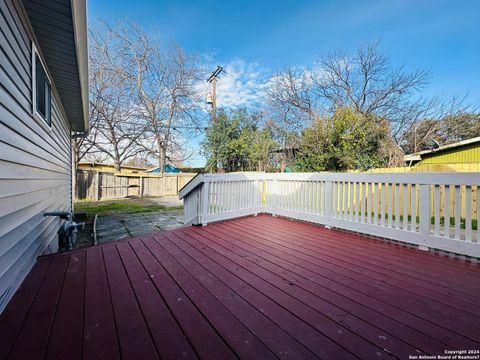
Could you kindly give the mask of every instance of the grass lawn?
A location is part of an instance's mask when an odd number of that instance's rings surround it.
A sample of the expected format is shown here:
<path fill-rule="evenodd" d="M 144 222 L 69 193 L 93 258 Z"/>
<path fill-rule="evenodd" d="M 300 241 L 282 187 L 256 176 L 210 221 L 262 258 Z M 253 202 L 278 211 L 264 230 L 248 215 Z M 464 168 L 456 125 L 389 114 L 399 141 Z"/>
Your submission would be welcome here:
<path fill-rule="evenodd" d="M 148 200 L 148 198 L 133 198 L 129 199 L 107 200 L 98 201 L 82 200 L 75 202 L 75 213 L 85 212 L 88 216 L 118 214 L 128 214 L 148 212 L 159 212 L 169 210 L 179 210 L 183 209 L 183 206 L 168 206 L 160 205 Z"/>

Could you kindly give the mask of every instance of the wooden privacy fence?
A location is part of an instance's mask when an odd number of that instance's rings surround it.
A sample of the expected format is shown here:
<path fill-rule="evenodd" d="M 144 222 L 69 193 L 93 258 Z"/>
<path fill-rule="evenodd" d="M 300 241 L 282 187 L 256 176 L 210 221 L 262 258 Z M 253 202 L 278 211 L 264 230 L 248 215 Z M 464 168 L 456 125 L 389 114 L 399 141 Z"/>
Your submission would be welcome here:
<path fill-rule="evenodd" d="M 472 256 L 480 257 L 480 232 L 476 230 L 480 220 L 480 205 L 478 198 L 480 183 L 480 174 L 476 173 L 292 173 L 286 174 L 242 173 L 236 174 L 206 174 L 198 176 L 180 191 L 180 197 L 184 199 L 185 224 L 201 224 L 264 212 L 322 224 L 415 244 Z"/>
<path fill-rule="evenodd" d="M 193 178 L 196 174 L 186 173 L 155 175 L 145 174 L 118 174 L 103 172 L 81 171 L 77 171 L 76 194 L 76 199 L 91 199 L 95 200 L 119 198 L 124 198 L 130 196 L 155 196 L 178 195 L 179 190 Z"/>

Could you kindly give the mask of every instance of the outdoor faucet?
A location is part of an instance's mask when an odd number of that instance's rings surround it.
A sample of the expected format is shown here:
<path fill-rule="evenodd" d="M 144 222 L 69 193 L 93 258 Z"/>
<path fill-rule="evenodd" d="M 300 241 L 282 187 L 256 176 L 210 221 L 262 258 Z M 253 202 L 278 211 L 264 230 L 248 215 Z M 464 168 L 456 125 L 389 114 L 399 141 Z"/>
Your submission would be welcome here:
<path fill-rule="evenodd" d="M 58 246 L 60 250 L 70 250 L 74 248 L 77 242 L 77 231 L 84 228 L 85 223 L 77 223 L 72 221 L 73 216 L 71 212 L 46 212 L 43 216 L 56 216 L 63 220 L 65 220 L 62 224 L 60 228 L 57 233 L 58 235 Z"/>

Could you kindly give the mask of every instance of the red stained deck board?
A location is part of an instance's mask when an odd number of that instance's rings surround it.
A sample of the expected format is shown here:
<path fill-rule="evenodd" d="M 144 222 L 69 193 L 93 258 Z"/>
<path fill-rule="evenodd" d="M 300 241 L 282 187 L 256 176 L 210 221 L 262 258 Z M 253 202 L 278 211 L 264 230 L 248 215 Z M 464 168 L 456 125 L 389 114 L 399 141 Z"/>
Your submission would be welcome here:
<path fill-rule="evenodd" d="M 86 252 L 87 256 L 85 277 L 86 281 L 85 288 L 84 330 L 83 339 L 83 357 L 86 359 L 119 359 L 120 353 L 116 327 L 110 295 L 109 284 L 107 278 L 103 256 L 101 247 L 91 247 Z"/>
<path fill-rule="evenodd" d="M 380 260 L 390 259 L 400 267 L 408 271 L 412 265 L 416 267 L 420 265 L 423 268 L 431 268 L 437 271 L 429 274 L 425 278 L 431 281 L 437 278 L 442 279 L 438 274 L 456 274 L 461 273 L 471 281 L 475 281 L 480 286 L 480 280 L 477 275 L 478 270 L 477 265 L 460 260 L 450 259 L 451 261 L 443 261 L 444 257 L 432 253 L 428 253 L 417 251 L 412 252 L 411 249 L 394 242 L 383 241 L 366 237 L 361 237 L 362 241 L 359 242 L 359 236 L 353 233 L 343 232 L 341 237 L 342 243 L 348 245 L 344 250 L 350 250 L 370 256 L 376 256 L 369 251 L 369 246 L 365 246 L 365 243 L 374 244 L 376 251 L 383 255 Z M 314 225 L 317 230 L 313 233 L 309 227 L 312 225 L 284 218 L 272 219 L 269 215 L 261 218 L 261 223 L 275 224 L 274 230 L 281 227 L 295 233 L 299 230 L 306 230 L 311 240 L 321 238 L 321 242 L 315 241 L 315 244 L 331 244 L 336 242 L 338 247 L 338 237 L 335 236 L 336 231 L 333 232 L 323 227 Z M 455 276 L 446 279 L 456 282 L 460 281 L 463 289 L 466 284 L 462 283 L 459 278 Z M 258 219 L 250 218 L 247 221 L 241 223 L 245 225 L 254 223 Z M 421 277 L 422 273 L 417 274 Z"/>
<path fill-rule="evenodd" d="M 206 237 L 202 240 L 199 236 L 193 235 L 202 244 L 218 251 L 235 257 L 239 263 L 244 263 L 249 269 L 260 267 L 269 272 L 254 270 L 258 274 L 266 273 L 262 277 L 270 279 L 279 287 L 293 294 L 298 293 L 297 288 L 304 290 L 299 293 L 298 297 L 302 299 L 307 303 L 317 303 L 321 301 L 322 307 L 327 306 L 330 310 L 334 304 L 338 309 L 332 310 L 332 315 L 336 315 L 344 322 L 348 325 L 350 315 L 369 323 L 381 330 L 383 335 L 375 340 L 384 342 L 384 348 L 388 348 L 396 340 L 384 335 L 388 333 L 401 340 L 393 346 L 401 346 L 406 349 L 417 348 L 427 353 L 445 345 L 418 331 L 408 327 L 394 319 L 375 311 L 375 303 L 370 302 L 368 298 L 363 299 L 371 308 L 359 302 L 357 297 L 348 298 L 332 290 L 332 283 L 324 287 L 319 285 L 300 275 L 295 274 L 260 256 L 258 252 L 250 251 L 230 240 L 236 236 L 222 234 L 220 231 L 215 234 L 212 230 L 212 236 Z M 319 297 L 317 301 L 311 299 L 312 295 Z M 338 311 L 344 311 L 347 316 L 341 312 L 337 315 Z M 412 344 L 410 347 L 404 344 Z"/>
<path fill-rule="evenodd" d="M 452 305 L 451 301 L 452 297 L 457 300 L 453 305 L 458 307 L 462 311 L 468 311 L 475 315 L 480 315 L 480 310 L 477 305 L 480 300 L 474 293 L 478 291 L 478 287 L 469 293 L 462 292 L 458 289 L 447 288 L 445 284 L 434 284 L 430 282 L 425 282 L 416 278 L 415 274 L 420 273 L 424 273 L 425 269 L 420 268 L 416 269 L 412 266 L 409 273 L 398 274 L 395 270 L 395 264 L 388 264 L 384 265 L 381 257 L 375 260 L 363 255 L 361 261 L 355 253 L 349 253 L 349 249 L 343 250 L 336 249 L 332 246 L 322 248 L 313 242 L 310 244 L 306 234 L 297 233 L 284 235 L 284 233 L 277 230 L 272 230 L 267 233 L 262 232 L 261 235 L 269 235 L 280 234 L 281 237 L 287 237 L 287 240 L 283 240 L 279 243 L 307 255 L 318 256 L 334 264 L 338 263 L 339 260 L 344 260 L 350 267 L 353 265 L 359 274 L 369 277 L 378 282 L 383 280 L 387 273 L 390 279 L 389 284 L 398 287 L 406 292 L 406 297 L 411 293 L 426 297 L 430 296 L 434 294 L 435 301 L 447 305 Z M 230 232 L 234 227 L 240 233 L 249 232 L 248 228 L 235 227 L 237 225 L 229 225 Z M 290 243 L 303 235 L 303 242 L 300 246 Z M 262 231 L 259 229 L 256 235 Z M 470 285 L 466 283 L 466 288 Z"/>
<path fill-rule="evenodd" d="M 246 359 L 258 357 L 264 359 L 270 359 L 275 358 L 274 354 L 257 338 L 219 301 L 213 296 L 189 273 L 181 266 L 175 258 L 158 243 L 151 239 L 144 240 L 145 245 L 151 249 L 155 257 L 164 265 L 166 269 L 191 300 L 195 302 L 199 309 L 208 319 L 234 351 L 241 357 Z"/>
<path fill-rule="evenodd" d="M 441 263 L 442 259 L 436 256 L 428 254 L 424 259 L 420 253 L 420 258 L 413 256 L 395 256 L 402 254 L 404 250 L 412 250 L 403 248 L 397 244 L 386 242 L 379 244 L 379 240 L 371 240 L 364 238 L 363 240 L 376 242 L 378 246 L 376 247 L 377 253 L 373 254 L 364 246 L 364 242 L 358 242 L 358 235 L 346 233 L 342 237 L 342 243 L 339 244 L 337 236 L 329 230 L 317 226 L 318 231 L 313 233 L 303 226 L 304 224 L 284 219 L 280 219 L 284 221 L 283 225 L 277 223 L 273 230 L 282 230 L 286 233 L 295 235 L 294 239 L 299 239 L 303 245 L 312 245 L 321 247 L 330 246 L 334 246 L 333 250 L 341 247 L 344 256 L 350 253 L 357 254 L 362 254 L 364 260 L 371 259 L 379 267 L 380 263 L 388 266 L 389 270 L 393 270 L 394 274 L 406 274 L 417 279 L 422 280 L 424 285 L 428 283 L 444 285 L 447 284 L 455 289 L 463 295 L 469 295 L 474 297 L 473 302 L 480 301 L 480 295 L 476 292 L 480 284 L 480 278 L 469 268 L 464 272 L 461 280 L 457 276 L 449 277 L 450 274 L 457 275 L 461 270 L 458 266 L 454 268 L 449 268 L 450 262 L 445 263 Z M 396 252 L 392 252 L 391 248 L 392 246 L 399 250 Z M 473 294 L 468 294 L 467 289 L 473 290 Z M 459 263 L 456 265 L 465 265 L 465 263 Z M 412 269 L 417 269 L 422 271 L 412 271 Z M 408 255 L 412 251 L 405 253 Z M 429 269 L 433 272 L 428 273 Z M 468 280 L 467 283 L 463 280 Z M 267 219 L 261 221 L 268 221 Z"/>
<path fill-rule="evenodd" d="M 364 340 L 346 328 L 332 321 L 327 317 L 298 301 L 288 294 L 269 284 L 254 274 L 240 267 L 228 259 L 223 258 L 221 254 L 215 253 L 209 258 L 184 244 L 189 240 L 177 241 L 178 246 L 210 271 L 229 285 L 240 295 L 274 320 L 279 326 L 288 331 L 306 346 L 312 349 L 319 357 L 335 359 L 339 352 L 344 352 L 344 358 L 348 357 L 346 352 L 351 351 L 352 359 L 354 354 L 363 358 L 391 358 L 386 352 L 382 354 L 379 348 Z M 320 336 L 324 336 L 320 342 Z"/>
<path fill-rule="evenodd" d="M 38 290 L 50 265 L 52 259 L 50 257 L 49 259 L 39 262 L 28 275 L 15 295 L 8 305 L 8 310 L 3 313 L 0 318 L 0 359 L 6 358 L 27 315 Z"/>
<path fill-rule="evenodd" d="M 247 327 L 274 353 L 281 357 L 290 356 L 296 358 L 311 359 L 316 357 L 286 332 L 282 330 L 273 322 L 260 311 L 249 304 L 230 288 L 231 284 L 227 284 L 223 283 L 211 273 L 194 261 L 190 260 L 187 255 L 182 253 L 178 249 L 173 249 L 175 253 L 173 256 L 182 264 L 184 268 L 197 278 L 202 285 L 214 296 L 221 301 L 234 316 Z M 160 240 L 162 245 L 172 250 L 177 243 L 173 237 L 174 243 L 168 244 L 168 239 L 158 239 L 161 237 L 155 237 L 156 240 Z"/>
<path fill-rule="evenodd" d="M 463 336 L 469 337 L 476 341 L 480 341 L 480 325 L 472 316 L 466 316 L 465 312 L 459 309 L 461 305 L 455 307 L 445 304 L 439 303 L 434 295 L 426 299 L 394 286 L 388 281 L 375 279 L 367 275 L 361 273 L 361 269 L 353 264 L 349 264 L 346 260 L 344 265 L 341 258 L 332 259 L 326 252 L 314 254 L 310 250 L 303 249 L 299 249 L 292 245 L 287 241 L 282 240 L 280 235 L 272 235 L 273 230 L 268 234 L 262 234 L 261 236 L 278 247 L 274 247 L 270 244 L 264 245 L 273 249 L 272 254 L 287 253 L 298 261 L 303 261 L 316 268 L 317 273 L 330 271 L 336 275 L 341 276 L 343 281 L 352 281 L 352 288 L 369 287 L 368 293 L 379 298 L 383 301 L 390 303 L 400 308 L 419 310 L 425 317 L 442 326 L 447 326 Z M 241 230 L 248 231 L 248 227 Z"/>
<path fill-rule="evenodd" d="M 8 357 L 12 359 L 30 359 L 43 358 L 47 347 L 51 329 L 57 308 L 65 274 L 70 256 L 63 256 L 54 258 L 37 293 L 23 325 L 10 352 Z"/>
<path fill-rule="evenodd" d="M 403 358 L 407 355 L 443 353 L 445 349 L 479 349 L 478 328 L 480 313 L 477 306 L 480 265 L 430 254 L 349 233 L 326 229 L 310 224 L 262 215 L 223 222 L 202 227 L 190 227 L 77 251 L 40 258 L 0 318 L 0 358 L 81 358 L 86 359 L 143 358 L 200 358 L 207 359 L 297 357 L 347 358 L 355 355 L 361 358 Z"/>
<path fill-rule="evenodd" d="M 310 281 L 328 288 L 333 289 L 343 296 L 354 300 L 361 299 L 362 304 L 371 304 L 371 308 L 394 319 L 398 320 L 414 329 L 420 330 L 427 335 L 436 339 L 440 339 L 451 347 L 462 346 L 466 348 L 472 346 L 477 343 L 471 341 L 464 337 L 430 322 L 429 319 L 425 320 L 417 314 L 408 312 L 410 309 L 404 310 L 371 296 L 365 287 L 357 287 L 356 283 L 338 276 L 336 273 L 324 269 L 320 274 L 316 267 L 310 264 L 301 261 L 281 252 L 275 252 L 262 246 L 258 245 L 257 237 L 253 236 L 249 237 L 245 230 L 239 238 L 242 246 L 251 248 L 253 252 L 261 255 L 272 262 L 282 266 L 285 270 L 302 276 Z M 231 237 L 234 232 L 231 227 L 225 227 L 224 234 Z M 218 224 L 215 229 L 221 228 L 224 224 Z M 205 228 L 205 231 L 213 231 L 212 228 Z"/>
<path fill-rule="evenodd" d="M 65 276 L 59 302 L 58 302 L 54 325 L 52 331 L 48 344 L 46 357 L 49 359 L 81 359 L 82 355 L 83 339 L 84 305 L 85 269 L 86 257 L 86 253 L 77 253 L 71 255 Z"/>
<path fill-rule="evenodd" d="M 187 339 L 177 324 L 151 280 L 134 253 L 128 242 L 119 242 L 117 248 L 119 252 L 133 288 L 151 333 L 152 338 L 156 344 L 159 354 L 162 359 L 195 359 L 197 358 Z"/>
<path fill-rule="evenodd" d="M 162 295 L 172 314 L 175 318 L 199 356 L 206 359 L 234 359 L 236 356 L 214 329 L 206 318 L 205 319 L 194 304 L 175 282 L 142 241 L 131 241 L 130 244 L 154 283 L 157 289 Z"/>
<path fill-rule="evenodd" d="M 372 317 L 378 319 L 377 324 L 384 328 L 389 319 L 384 317 L 379 320 L 376 312 L 358 308 L 357 311 L 364 315 L 362 319 L 345 310 L 357 304 L 345 302 L 342 297 L 335 297 L 336 302 L 344 305 L 345 309 L 318 296 L 319 288 L 312 288 L 308 291 L 308 286 L 302 287 L 297 278 L 288 276 L 285 271 L 271 267 L 259 265 L 261 258 L 252 253 L 248 254 L 240 248 L 232 247 L 231 243 L 220 237 L 213 236 L 208 238 L 200 234 L 190 234 L 194 239 L 190 240 L 193 244 L 198 243 L 207 248 L 209 253 L 218 252 L 232 261 L 262 278 L 283 291 L 290 294 L 303 303 L 320 312 L 326 314 L 330 318 L 338 323 L 340 329 L 344 327 L 343 331 L 351 330 L 356 334 L 372 342 L 381 349 L 386 349 L 396 354 L 402 354 L 408 358 L 409 355 L 417 352 L 417 348 L 402 340 L 398 337 L 388 336 L 386 331 L 369 323 Z M 399 326 L 398 322 L 395 326 L 389 326 L 393 330 Z M 408 332 L 408 328 L 403 328 L 401 332 Z M 437 349 L 440 344 L 436 343 Z"/>
<path fill-rule="evenodd" d="M 108 280 L 118 336 L 123 359 L 160 359 L 146 323 L 137 301 L 131 285 L 116 247 L 112 245 L 103 247 L 103 253 Z"/>

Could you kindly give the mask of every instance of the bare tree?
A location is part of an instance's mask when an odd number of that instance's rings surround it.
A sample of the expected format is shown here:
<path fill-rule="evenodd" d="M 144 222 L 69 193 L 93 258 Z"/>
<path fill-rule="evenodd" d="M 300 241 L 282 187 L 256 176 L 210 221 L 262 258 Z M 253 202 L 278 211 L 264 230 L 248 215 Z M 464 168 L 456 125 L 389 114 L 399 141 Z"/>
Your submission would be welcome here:
<path fill-rule="evenodd" d="M 143 134 L 145 127 L 143 121 L 134 115 L 135 105 L 132 101 L 132 93 L 123 75 L 120 49 L 111 32 L 98 32 L 91 32 L 90 41 L 90 104 L 91 110 L 90 115 L 91 129 L 95 136 L 86 139 L 85 146 L 90 147 L 89 152 L 97 151 L 103 153 L 111 159 L 115 166 L 116 171 L 120 171 L 122 163 L 128 159 L 136 156 L 144 150 L 138 146 L 138 140 Z"/>
<path fill-rule="evenodd" d="M 200 102 L 195 84 L 201 78 L 196 56 L 185 53 L 178 45 L 172 43 L 164 47 L 154 37 L 147 34 L 140 26 L 128 22 L 117 26 L 113 33 L 120 49 L 122 62 L 121 72 L 125 80 L 129 82 L 136 101 L 135 116 L 144 120 L 146 127 L 142 136 L 137 142 L 143 149 L 158 160 L 160 172 L 164 171 L 167 158 L 178 152 L 184 139 L 201 128 L 198 105 Z"/>
<path fill-rule="evenodd" d="M 403 67 L 394 68 L 389 57 L 381 53 L 376 42 L 358 48 L 352 56 L 342 51 L 336 51 L 322 58 L 311 68 L 296 70 L 289 68 L 277 75 L 269 85 L 267 92 L 271 103 L 276 109 L 288 107 L 304 113 L 309 119 L 331 114 L 338 108 L 351 108 L 365 116 L 374 115 L 379 119 L 386 119 L 389 123 L 392 137 L 395 142 L 394 159 L 400 159 L 401 147 L 405 142 L 405 136 L 415 128 L 419 121 L 426 119 L 439 120 L 449 115 L 467 112 L 471 105 L 455 98 L 446 100 L 436 97 L 429 98 L 422 96 L 422 91 L 429 84 L 430 74 L 428 70 L 407 71 Z"/>
<path fill-rule="evenodd" d="M 302 119 L 314 120 L 319 117 L 319 109 L 310 77 L 310 74 L 304 70 L 298 69 L 291 67 L 286 67 L 284 71 L 279 73 L 271 79 L 266 89 L 267 95 L 273 108 L 284 115 L 286 114 L 299 120 Z"/>

